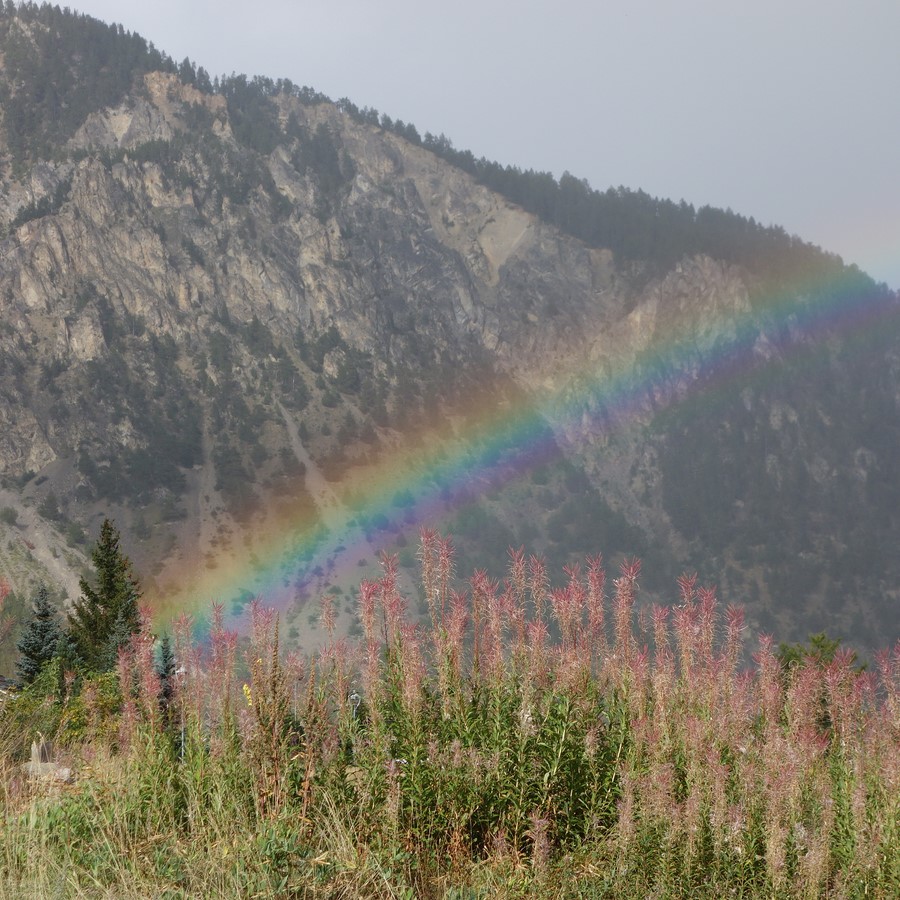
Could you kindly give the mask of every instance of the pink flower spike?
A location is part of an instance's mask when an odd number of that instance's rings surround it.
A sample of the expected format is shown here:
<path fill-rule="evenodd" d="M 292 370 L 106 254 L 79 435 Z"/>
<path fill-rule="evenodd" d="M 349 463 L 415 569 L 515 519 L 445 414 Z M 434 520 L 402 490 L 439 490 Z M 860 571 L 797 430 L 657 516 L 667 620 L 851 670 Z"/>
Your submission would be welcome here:
<path fill-rule="evenodd" d="M 539 619 L 543 617 L 543 610 L 548 588 L 548 581 L 544 559 L 532 555 L 529 560 L 529 590 L 532 596 L 535 612 L 535 617 Z"/>
<path fill-rule="evenodd" d="M 695 588 L 697 580 L 697 573 L 689 574 L 685 573 L 678 577 L 677 581 L 680 591 L 681 602 L 685 605 L 689 605 L 694 602 L 695 592 Z"/>

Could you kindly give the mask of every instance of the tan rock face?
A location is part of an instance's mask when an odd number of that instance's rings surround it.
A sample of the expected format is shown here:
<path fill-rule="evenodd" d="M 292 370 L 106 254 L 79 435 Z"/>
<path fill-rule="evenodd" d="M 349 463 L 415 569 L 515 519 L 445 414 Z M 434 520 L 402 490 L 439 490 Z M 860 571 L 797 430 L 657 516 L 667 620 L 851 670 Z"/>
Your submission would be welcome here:
<path fill-rule="evenodd" d="M 0 246 L 0 427 L 0 469 L 8 478 L 43 470 L 53 461 L 59 500 L 73 513 L 90 498 L 103 505 L 175 504 L 184 518 L 166 522 L 184 558 L 214 557 L 241 502 L 278 507 L 278 461 L 290 454 L 323 486 L 336 448 L 334 434 L 349 421 L 377 431 L 376 450 L 350 449 L 349 459 L 361 459 L 402 440 L 371 420 L 377 401 L 395 413 L 409 399 L 419 402 L 435 372 L 485 372 L 519 392 L 557 399 L 543 407 L 561 445 L 579 458 L 593 481 L 631 518 L 651 530 L 666 527 L 652 449 L 627 437 L 612 451 L 605 435 L 592 433 L 590 423 L 600 411 L 582 390 L 583 380 L 621 371 L 671 336 L 695 346 L 698 360 L 714 346 L 724 322 L 749 312 L 747 289 L 737 271 L 705 258 L 686 260 L 675 271 L 637 285 L 619 270 L 610 251 L 588 248 L 538 220 L 423 149 L 373 127 L 358 124 L 329 104 L 306 106 L 284 95 L 275 99 L 282 127 L 296 130 L 266 157 L 235 142 L 224 98 L 205 95 L 157 72 L 120 106 L 90 116 L 69 144 L 81 159 L 41 165 L 0 191 L 0 218 L 11 223 L 29 203 L 65 190 L 52 214 L 22 223 Z M 583 405 L 585 415 L 555 419 L 555 409 L 567 398 Z M 171 545 L 148 552 L 164 583 Z M 285 412 L 299 383 L 310 396 L 302 412 Z M 317 354 L 316 343 L 333 327 L 340 343 Z M 648 393 L 634 422 L 648 421 L 656 398 Z M 356 365 L 363 381 L 343 390 Z"/>
<path fill-rule="evenodd" d="M 198 105 L 215 116 L 226 117 L 226 102 L 224 97 L 206 95 L 189 85 L 182 85 L 175 76 L 166 73 L 154 72 L 144 75 L 145 96 L 134 96 L 118 107 L 91 114 L 69 143 L 73 149 L 111 149 L 133 147 L 153 140 L 167 141 L 187 127 L 184 118 L 185 109 Z"/>
<path fill-rule="evenodd" d="M 103 364 L 111 333 L 128 327 L 205 351 L 216 309 L 238 324 L 258 317 L 281 340 L 290 342 L 297 329 L 321 330 L 332 323 L 349 346 L 390 359 L 401 360 L 413 332 L 433 347 L 433 353 L 464 365 L 473 352 L 489 355 L 495 365 L 527 389 L 557 389 L 586 365 L 620 367 L 688 320 L 699 346 L 710 339 L 707 321 L 723 321 L 747 308 L 747 292 L 737 273 L 707 259 L 693 260 L 637 292 L 618 274 L 610 252 L 589 249 L 553 230 L 419 147 L 352 121 L 328 104 L 310 107 L 280 97 L 282 117 L 292 114 L 308 134 L 325 128 L 344 163 L 345 176 L 336 197 L 324 198 L 321 176 L 301 163 L 288 140 L 262 163 L 271 188 L 258 181 L 236 191 L 226 184 L 244 176 L 226 163 L 225 183 L 209 169 L 212 161 L 243 153 L 230 136 L 224 97 L 205 95 L 167 75 L 152 73 L 144 78 L 144 91 L 114 109 L 91 115 L 70 143 L 74 149 L 119 149 L 125 156 L 111 167 L 90 156 L 77 164 L 40 165 L 6 192 L 5 216 L 10 220 L 25 197 L 45 196 L 68 176 L 72 185 L 56 214 L 25 223 L 10 236 L 0 252 L 0 299 L 9 328 L 1 346 L 26 366 Z M 55 450 L 36 438 L 34 425 L 11 414 L 1 463 L 10 474 L 76 448 L 64 425 L 54 424 Z M 187 111 L 200 105 L 219 123 L 206 139 L 214 151 L 186 148 L 174 163 L 129 160 L 129 150 L 185 132 Z M 112 428 L 100 441 L 113 451 L 122 436 Z M 340 359 L 326 361 L 326 374 L 334 378 Z M 22 392 L 7 403 L 29 402 Z M 327 204 L 341 213 L 322 215 Z"/>

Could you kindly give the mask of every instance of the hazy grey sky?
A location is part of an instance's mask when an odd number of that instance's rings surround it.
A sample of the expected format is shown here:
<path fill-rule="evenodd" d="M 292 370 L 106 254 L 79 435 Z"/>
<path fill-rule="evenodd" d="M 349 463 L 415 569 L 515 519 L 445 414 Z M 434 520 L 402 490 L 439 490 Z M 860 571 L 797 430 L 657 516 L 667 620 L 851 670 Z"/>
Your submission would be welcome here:
<path fill-rule="evenodd" d="M 243 3 L 212 0 L 83 0 L 73 8 L 138 32 L 178 61 L 187 56 L 214 75 L 234 72 L 281 77 L 414 123 L 420 131 L 444 132 L 458 146 L 503 163 L 584 177 L 597 189 L 619 184 L 676 200 L 727 207 L 765 223 L 776 223 L 900 289 L 900 2 L 896 0 L 520 0 L 452 0 L 257 0 Z"/>

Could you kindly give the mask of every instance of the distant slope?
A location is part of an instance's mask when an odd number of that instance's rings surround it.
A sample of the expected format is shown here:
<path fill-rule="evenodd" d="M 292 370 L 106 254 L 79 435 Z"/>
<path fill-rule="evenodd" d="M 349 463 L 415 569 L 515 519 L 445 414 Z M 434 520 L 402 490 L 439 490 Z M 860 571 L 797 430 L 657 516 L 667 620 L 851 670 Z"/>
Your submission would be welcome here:
<path fill-rule="evenodd" d="M 0 464 L 9 506 L 28 520 L 54 496 L 56 516 L 42 518 L 48 533 L 91 533 L 105 514 L 115 515 L 152 598 L 161 606 L 196 610 L 214 594 L 235 614 L 256 590 L 272 591 L 285 603 L 293 642 L 315 643 L 313 602 L 332 582 L 345 596 L 385 547 L 411 568 L 417 527 L 436 523 L 456 534 L 463 572 L 481 564 L 499 576 L 509 543 L 547 556 L 554 569 L 587 553 L 644 555 L 646 588 L 665 591 L 685 566 L 720 584 L 727 601 L 747 601 L 751 625 L 788 639 L 825 629 L 869 647 L 896 635 L 899 462 L 897 298 L 834 256 L 734 214 L 654 200 L 637 191 L 593 192 L 582 182 L 507 169 L 454 150 L 446 140 L 282 81 L 210 77 L 188 63 L 177 66 L 140 39 L 87 18 L 29 6 L 0 16 L 0 94 L 3 98 L 0 228 Z M 355 627 L 348 603 L 342 625 Z"/>

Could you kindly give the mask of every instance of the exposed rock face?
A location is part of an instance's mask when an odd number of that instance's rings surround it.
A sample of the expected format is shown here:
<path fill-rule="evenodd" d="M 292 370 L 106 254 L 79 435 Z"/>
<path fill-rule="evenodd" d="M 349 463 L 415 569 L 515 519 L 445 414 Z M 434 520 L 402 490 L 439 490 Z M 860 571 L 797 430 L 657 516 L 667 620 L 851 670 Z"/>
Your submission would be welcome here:
<path fill-rule="evenodd" d="M 8 228 L 29 204 L 56 197 L 52 212 L 15 225 L 0 248 L 0 468 L 9 481 L 55 466 L 51 483 L 71 519 L 84 520 L 111 505 L 142 534 L 151 518 L 178 535 L 176 546 L 155 537 L 135 552 L 164 586 L 173 555 L 210 561 L 246 518 L 275 503 L 283 460 L 327 467 L 342 453 L 344 471 L 401 441 L 404 408 L 465 410 L 465 395 L 487 374 L 507 392 L 538 398 L 565 454 L 615 508 L 675 565 L 700 547 L 685 523 L 674 523 L 663 480 L 679 478 L 666 437 L 648 429 L 658 411 L 689 395 L 719 353 L 755 321 L 745 274 L 707 257 L 691 258 L 660 278 L 636 281 L 619 270 L 611 252 L 585 247 L 500 197 L 419 146 L 350 119 L 331 104 L 305 105 L 286 95 L 275 97 L 282 138 L 266 153 L 237 142 L 225 98 L 202 93 L 169 75 L 153 72 L 121 106 L 90 115 L 70 142 L 68 159 L 37 164 L 22 178 L 5 171 L 0 224 Z M 766 416 L 778 467 L 793 450 L 786 435 L 798 421 L 789 403 L 768 403 L 759 387 L 746 388 L 747 434 Z M 627 372 L 635 378 L 627 421 L 617 422 L 613 401 L 583 383 Z M 808 456 L 811 477 L 822 485 L 849 460 L 829 453 Z M 347 418 L 373 431 L 368 451 L 358 438 L 339 448 L 332 433 Z M 877 450 L 854 445 L 851 465 L 862 482 L 880 464 Z M 651 373 L 654 354 L 677 345 L 677 373 Z M 778 361 L 780 351 L 758 321 L 754 355 Z M 756 583 L 758 567 L 747 561 L 733 584 Z M 720 548 L 711 575 L 735 564 L 728 548 Z M 47 491 L 30 483 L 22 502 L 38 502 Z"/>

